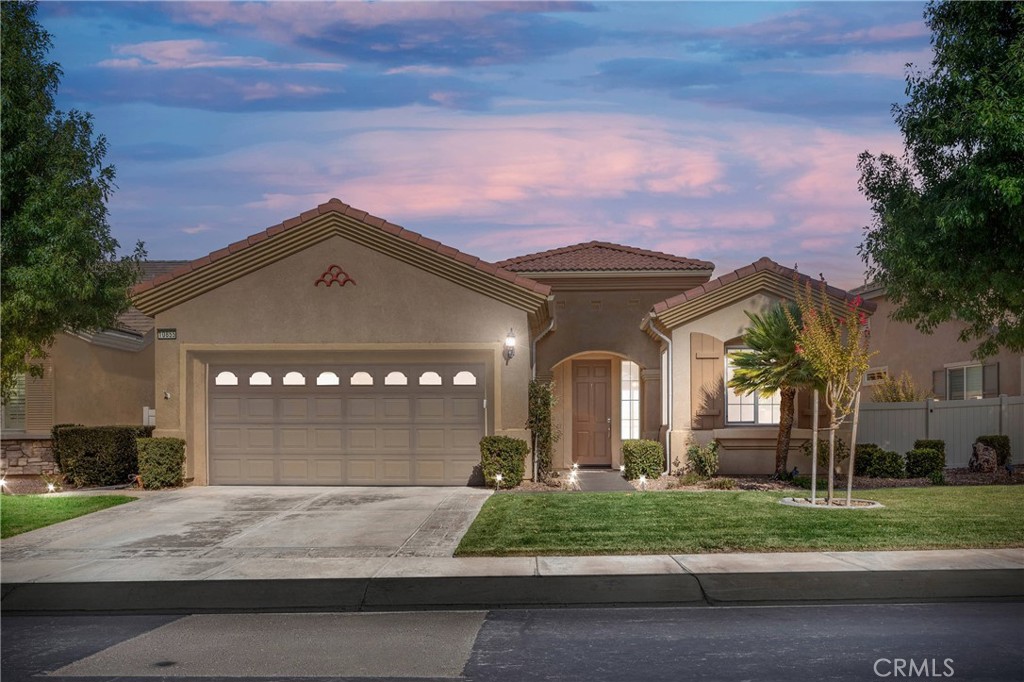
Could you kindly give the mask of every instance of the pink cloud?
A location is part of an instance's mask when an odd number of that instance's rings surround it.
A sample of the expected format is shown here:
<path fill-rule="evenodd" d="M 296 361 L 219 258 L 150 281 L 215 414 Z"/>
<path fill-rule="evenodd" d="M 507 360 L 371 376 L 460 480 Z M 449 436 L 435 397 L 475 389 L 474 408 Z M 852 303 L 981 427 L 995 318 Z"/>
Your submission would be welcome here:
<path fill-rule="evenodd" d="M 180 69 L 215 68 L 315 71 L 338 71 L 346 68 L 344 64 L 323 62 L 297 63 L 271 62 L 261 57 L 221 55 L 217 53 L 223 45 L 198 39 L 153 41 L 115 46 L 114 53 L 126 57 L 109 59 L 99 62 L 100 67 L 120 69 L 157 69 L 161 70 Z"/>

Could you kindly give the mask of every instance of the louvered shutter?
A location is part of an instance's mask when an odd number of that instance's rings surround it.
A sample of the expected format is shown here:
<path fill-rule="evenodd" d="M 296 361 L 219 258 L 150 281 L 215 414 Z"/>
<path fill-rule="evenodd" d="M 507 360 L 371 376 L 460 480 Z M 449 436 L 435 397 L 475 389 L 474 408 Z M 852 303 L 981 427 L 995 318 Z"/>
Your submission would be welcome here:
<path fill-rule="evenodd" d="M 691 403 L 693 428 L 699 430 L 707 430 L 724 427 L 724 407 L 725 397 L 724 374 L 724 342 L 710 335 L 694 332 L 690 334 L 691 356 Z"/>

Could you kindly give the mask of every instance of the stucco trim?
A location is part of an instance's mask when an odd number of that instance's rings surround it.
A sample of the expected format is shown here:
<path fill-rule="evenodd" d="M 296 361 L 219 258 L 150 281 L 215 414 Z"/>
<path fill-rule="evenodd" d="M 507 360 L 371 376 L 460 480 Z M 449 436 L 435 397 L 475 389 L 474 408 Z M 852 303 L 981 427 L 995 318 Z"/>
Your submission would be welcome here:
<path fill-rule="evenodd" d="M 348 206 L 335 199 L 297 217 L 185 265 L 175 271 L 137 285 L 133 291 L 135 306 L 145 314 L 153 316 L 286 257 L 336 236 L 344 238 L 382 253 L 524 311 L 537 318 L 546 319 L 548 315 L 547 303 L 550 287 L 498 267 Z"/>

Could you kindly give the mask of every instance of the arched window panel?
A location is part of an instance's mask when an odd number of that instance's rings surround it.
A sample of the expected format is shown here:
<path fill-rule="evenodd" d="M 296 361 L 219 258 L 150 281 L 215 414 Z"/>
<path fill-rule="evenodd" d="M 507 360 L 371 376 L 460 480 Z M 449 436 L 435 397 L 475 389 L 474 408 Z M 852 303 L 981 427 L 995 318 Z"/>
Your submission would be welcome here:
<path fill-rule="evenodd" d="M 384 384 L 386 385 L 403 386 L 408 385 L 408 379 L 406 375 L 398 371 L 392 371 L 385 377 Z"/>
<path fill-rule="evenodd" d="M 272 380 L 270 375 L 265 372 L 259 371 L 252 374 L 249 378 L 249 386 L 268 386 L 272 385 Z"/>
<path fill-rule="evenodd" d="M 367 372 L 361 371 L 353 374 L 350 378 L 349 382 L 351 386 L 370 386 L 374 385 L 374 378 Z"/>
<path fill-rule="evenodd" d="M 477 385 L 477 378 L 471 371 L 459 371 L 453 379 L 453 385 L 460 386 L 473 386 Z"/>
<path fill-rule="evenodd" d="M 282 383 L 287 386 L 302 386 L 306 385 L 306 379 L 304 375 L 297 371 L 291 371 L 284 375 Z"/>
<path fill-rule="evenodd" d="M 418 382 L 420 386 L 439 386 L 443 383 L 440 375 L 437 372 L 429 371 L 420 375 Z"/>
<path fill-rule="evenodd" d="M 333 372 L 326 371 L 319 374 L 316 380 L 316 385 L 321 386 L 336 386 L 340 384 L 340 379 L 338 375 Z"/>
<path fill-rule="evenodd" d="M 215 376 L 215 385 L 222 386 L 238 386 L 238 377 L 233 373 L 229 371 L 222 371 Z"/>

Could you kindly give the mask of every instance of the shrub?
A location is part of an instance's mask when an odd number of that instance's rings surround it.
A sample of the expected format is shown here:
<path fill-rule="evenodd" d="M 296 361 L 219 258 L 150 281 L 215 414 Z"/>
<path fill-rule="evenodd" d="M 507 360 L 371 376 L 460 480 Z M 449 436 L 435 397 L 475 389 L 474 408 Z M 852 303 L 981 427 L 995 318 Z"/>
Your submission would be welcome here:
<path fill-rule="evenodd" d="M 932 485 L 941 486 L 946 485 L 946 481 L 944 477 L 944 471 L 940 470 L 938 471 L 933 471 L 928 477 Z"/>
<path fill-rule="evenodd" d="M 704 478 L 710 478 L 718 472 L 719 464 L 719 443 L 713 440 L 711 443 L 703 445 L 692 443 L 687 447 L 687 466 L 688 470 Z"/>
<path fill-rule="evenodd" d="M 536 457 L 538 478 L 546 478 L 551 469 L 551 455 L 554 445 L 560 438 L 561 434 L 559 428 L 552 423 L 552 412 L 556 404 L 554 382 L 533 379 L 529 385 L 529 403 L 527 427 L 532 433 L 534 457 Z"/>
<path fill-rule="evenodd" d="M 73 486 L 108 486 L 128 483 L 138 471 L 137 439 L 151 437 L 154 426 L 106 426 L 98 427 L 62 426 L 58 432 L 61 470 Z"/>
<path fill-rule="evenodd" d="M 156 489 L 168 487 L 181 487 L 184 482 L 185 440 L 176 438 L 138 438 L 137 442 L 138 460 L 138 468 L 142 486 L 147 489 Z"/>
<path fill-rule="evenodd" d="M 649 479 L 659 477 L 664 470 L 664 449 L 660 443 L 652 440 L 630 439 L 622 442 L 622 455 L 625 468 L 625 477 L 629 480 L 634 480 L 643 475 Z"/>
<path fill-rule="evenodd" d="M 866 472 L 867 476 L 877 478 L 905 478 L 905 462 L 903 457 L 899 453 L 892 451 L 880 450 L 872 456 L 872 460 Z"/>
<path fill-rule="evenodd" d="M 883 450 L 878 445 L 871 443 L 858 444 L 856 448 L 854 464 L 854 476 L 866 476 L 875 455 Z"/>
<path fill-rule="evenodd" d="M 486 485 L 494 487 L 496 483 L 495 476 L 500 473 L 502 477 L 499 487 L 507 489 L 516 487 L 522 482 L 525 468 L 525 458 L 529 451 L 529 446 L 525 440 L 504 436 L 487 436 L 480 441 L 481 461 L 481 468 Z"/>
<path fill-rule="evenodd" d="M 60 433 L 64 428 L 79 427 L 83 425 L 71 423 L 55 424 L 51 430 L 52 452 L 55 464 L 57 465 L 58 469 L 62 469 L 61 454 L 61 444 Z"/>
<path fill-rule="evenodd" d="M 731 478 L 713 478 L 705 482 L 705 487 L 709 489 L 730 490 L 736 487 L 735 480 Z"/>
<path fill-rule="evenodd" d="M 937 472 L 941 473 L 945 467 L 945 458 L 944 454 L 934 449 L 922 448 L 916 448 L 906 453 L 906 475 L 910 478 L 921 478 L 928 477 Z"/>
<path fill-rule="evenodd" d="M 792 478 L 792 484 L 800 488 L 810 490 L 811 488 L 811 476 L 797 476 Z M 820 490 L 827 488 L 827 478 L 819 478 L 817 481 L 817 489 Z"/>
<path fill-rule="evenodd" d="M 992 447 L 997 453 L 997 462 L 998 466 L 1004 466 L 1012 460 L 1011 446 L 1009 436 L 1005 435 L 987 435 L 985 436 L 979 436 L 976 440 L 976 442 Z"/>
<path fill-rule="evenodd" d="M 872 401 L 878 403 L 918 402 L 927 399 L 931 394 L 928 390 L 917 388 L 909 373 L 904 371 L 897 377 L 888 376 L 872 390 Z"/>
<path fill-rule="evenodd" d="M 818 467 L 827 471 L 829 460 L 829 446 L 828 437 L 818 439 Z M 839 467 L 841 463 L 849 456 L 849 450 L 842 438 L 836 436 L 835 443 L 835 466 Z M 808 439 L 801 447 L 801 451 L 805 457 L 810 458 L 812 451 L 812 440 Z"/>
<path fill-rule="evenodd" d="M 946 453 L 944 440 L 939 439 L 919 439 L 914 441 L 913 447 L 915 450 L 920 449 L 930 449 L 939 452 L 945 458 Z"/>

